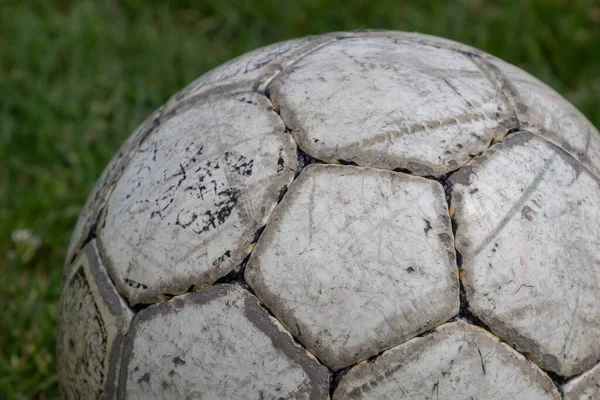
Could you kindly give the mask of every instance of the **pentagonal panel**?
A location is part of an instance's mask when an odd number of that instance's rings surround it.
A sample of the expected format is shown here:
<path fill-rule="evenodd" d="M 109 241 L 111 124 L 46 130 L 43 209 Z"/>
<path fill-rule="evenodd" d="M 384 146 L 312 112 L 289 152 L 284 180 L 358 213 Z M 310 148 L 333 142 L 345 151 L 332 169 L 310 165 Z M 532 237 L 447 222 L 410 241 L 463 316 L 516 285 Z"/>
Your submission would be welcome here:
<path fill-rule="evenodd" d="M 514 134 L 493 147 L 450 178 L 454 216 L 457 223 L 456 247 L 463 257 L 463 281 L 471 310 L 497 334 L 533 359 L 540 366 L 564 376 L 580 373 L 594 365 L 600 357 L 600 297 L 600 254 L 597 247 L 600 242 L 600 186 L 598 181 L 573 158 L 557 147 L 529 133 Z"/>
<path fill-rule="evenodd" d="M 563 399 L 568 400 L 591 400 L 600 398 L 600 364 L 592 368 L 592 369 L 573 379 L 561 386 L 561 390 L 563 394 Z"/>
<path fill-rule="evenodd" d="M 66 275 L 59 306 L 59 328 L 57 336 L 57 363 L 60 388 L 64 399 L 115 399 L 120 356 L 123 339 L 133 315 L 116 292 L 99 258 L 95 245 L 95 241 L 91 241 L 82 251 L 70 269 L 70 273 Z"/>
<path fill-rule="evenodd" d="M 464 322 L 456 322 L 443 325 L 424 337 L 415 338 L 382 354 L 373 361 L 362 363 L 354 367 L 341 380 L 333 395 L 333 399 L 433 399 L 526 399 L 530 400 L 545 399 L 561 399 L 558 391 L 549 377 L 524 357 L 483 329 Z"/>
<path fill-rule="evenodd" d="M 155 112 L 138 127 L 122 146 L 106 167 L 91 191 L 84 205 L 72 234 L 67 253 L 65 265 L 65 274 L 71 272 L 67 269 L 73 265 L 73 258 L 95 228 L 101 210 L 104 206 L 109 196 L 116 181 L 127 163 L 141 142 L 161 122 L 158 118 L 160 109 Z"/>
<path fill-rule="evenodd" d="M 586 119 L 584 115 L 555 91 L 534 77 L 522 70 L 501 60 L 493 58 L 487 61 L 497 68 L 510 82 L 515 92 L 513 94 L 518 102 L 516 109 L 522 121 L 528 129 L 538 133 L 547 138 L 581 161 L 590 166 L 600 176 L 600 153 L 590 151 L 590 140 L 600 142 L 600 135 L 594 126 Z"/>
<path fill-rule="evenodd" d="M 424 175 L 441 175 L 464 164 L 471 153 L 477 153 L 487 147 L 492 139 L 501 136 L 516 124 L 510 106 L 500 90 L 500 84 L 489 79 L 469 57 L 459 52 L 418 43 L 414 41 L 382 37 L 366 37 L 345 39 L 325 45 L 299 60 L 290 68 L 275 78 L 268 88 L 272 99 L 303 150 L 315 157 L 327 161 L 346 160 L 365 166 L 381 167 L 386 169 L 405 168 Z"/>
<path fill-rule="evenodd" d="M 244 54 L 221 65 L 201 76 L 172 97 L 165 105 L 163 113 L 165 114 L 170 112 L 181 103 L 195 97 L 226 86 L 236 86 L 248 91 L 255 90 L 259 88 L 296 60 L 316 48 L 328 42 L 334 41 L 335 38 L 328 36 L 311 36 L 272 44 Z"/>
<path fill-rule="evenodd" d="M 453 238 L 443 188 L 435 181 L 394 172 L 347 166 L 314 165 L 305 169 L 281 202 L 258 242 L 246 269 L 245 278 L 260 298 L 293 335 L 330 368 L 339 369 L 400 343 L 448 319 L 458 312 L 459 299 Z"/>
<path fill-rule="evenodd" d="M 329 390 L 329 371 L 294 342 L 292 337 L 259 306 L 257 299 L 247 291 L 235 286 L 219 285 L 191 294 L 187 294 L 167 302 L 144 309 L 134 319 L 124 352 L 119 399 L 162 399 L 185 398 L 228 399 L 272 399 L 279 398 L 310 399 L 327 399 Z"/>
<path fill-rule="evenodd" d="M 184 293 L 190 286 L 211 284 L 237 266 L 250 251 L 257 230 L 265 224 L 282 191 L 292 181 L 297 165 L 296 149 L 291 137 L 285 133 L 282 122 L 263 96 L 246 93 L 209 99 L 185 108 L 165 122 L 145 140 L 124 171 L 109 200 L 105 221 L 100 230 L 99 241 L 109 271 L 120 293 L 126 296 L 131 304 L 149 303 L 161 300 L 163 295 Z"/>

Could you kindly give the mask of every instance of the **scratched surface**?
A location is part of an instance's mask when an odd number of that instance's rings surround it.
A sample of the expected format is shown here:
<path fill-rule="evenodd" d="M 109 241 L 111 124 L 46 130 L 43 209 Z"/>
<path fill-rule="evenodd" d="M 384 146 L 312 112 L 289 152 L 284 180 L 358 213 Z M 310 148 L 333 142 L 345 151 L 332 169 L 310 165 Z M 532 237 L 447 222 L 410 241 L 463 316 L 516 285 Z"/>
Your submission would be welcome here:
<path fill-rule="evenodd" d="M 133 321 L 131 331 L 125 346 L 124 363 L 121 384 L 124 388 L 119 393 L 119 399 L 245 399 L 252 400 L 272 399 L 325 400 L 329 395 L 329 371 L 293 341 L 292 337 L 258 305 L 258 300 L 247 291 L 238 287 L 229 285 L 217 285 L 197 293 L 184 295 L 171 301 L 150 307 L 140 312 Z"/>
<path fill-rule="evenodd" d="M 300 60 L 291 68 L 275 78 L 268 88 L 271 98 L 302 149 L 317 158 L 326 161 L 344 160 L 362 165 L 389 169 L 402 168 L 424 175 L 441 175 L 464 165 L 471 154 L 478 153 L 489 145 L 492 139 L 500 137 L 516 125 L 509 102 L 499 89 L 499 83 L 486 74 L 471 57 L 460 52 L 437 48 L 412 41 L 381 37 L 347 39 L 323 46 Z"/>
<path fill-rule="evenodd" d="M 435 181 L 394 172 L 347 166 L 315 165 L 306 168 L 279 205 L 249 261 L 245 276 L 248 283 L 267 306 L 295 337 L 329 367 L 336 370 L 376 354 L 431 328 L 457 314 L 459 303 L 458 281 L 451 229 L 443 187 Z"/>
<path fill-rule="evenodd" d="M 57 366 L 61 395 L 65 399 L 114 399 L 116 395 L 120 356 L 122 347 L 123 337 L 126 333 L 133 314 L 118 295 L 111 284 L 104 268 L 100 262 L 94 240 L 88 244 L 74 262 L 67 277 L 61 296 L 59 307 L 59 328 L 57 334 Z"/>
<path fill-rule="evenodd" d="M 510 64 L 496 58 L 491 58 L 487 61 L 496 67 L 511 85 L 512 96 L 515 100 L 515 108 L 523 127 L 546 138 L 559 146 L 592 169 L 600 177 L 600 135 L 594 126 L 587 120 L 583 114 L 551 88 L 526 72 Z"/>
<path fill-rule="evenodd" d="M 491 57 L 489 54 L 465 44 L 444 38 L 421 33 L 400 31 L 378 30 L 364 30 L 362 31 L 347 31 L 333 32 L 328 35 L 338 38 L 386 38 L 395 40 L 408 41 L 442 49 L 452 50 L 465 53 L 471 53 L 472 56 L 486 57 Z"/>
<path fill-rule="evenodd" d="M 69 274 L 69 268 L 74 265 L 72 262 L 77 253 L 88 238 L 91 232 L 96 230 L 96 224 L 99 218 L 99 215 L 123 169 L 136 152 L 141 141 L 151 132 L 155 129 L 155 121 L 161 110 L 157 110 L 138 127 L 121 147 L 106 167 L 91 191 L 84 205 L 72 234 L 67 253 L 65 265 L 65 275 Z"/>
<path fill-rule="evenodd" d="M 385 352 L 376 359 L 353 367 L 341 380 L 333 395 L 333 400 L 352 399 L 452 399 L 524 399 L 531 400 L 561 399 L 558 391 L 549 377 L 524 357 L 486 331 L 465 322 L 460 321 L 443 325 L 424 337 L 415 338 L 403 344 Z"/>
<path fill-rule="evenodd" d="M 395 398 L 414 389 L 415 397 L 440 398 L 492 397 L 555 398 L 557 393 L 544 369 L 562 377 L 554 383 L 570 398 L 598 397 L 600 338 L 600 135 L 578 110 L 540 81 L 490 55 L 460 43 L 410 32 L 340 32 L 277 43 L 241 56 L 205 74 L 178 93 L 139 126 L 99 178 L 81 214 L 69 246 L 59 320 L 59 376 L 63 393 L 70 398 L 114 397 L 118 367 L 120 335 L 125 335 L 132 311 L 125 305 L 154 304 L 138 312 L 121 378 L 132 398 L 183 396 L 187 389 L 223 397 L 327 398 L 329 373 L 357 364 L 342 380 L 334 398 Z M 468 326 L 464 322 L 439 325 L 458 314 L 481 327 Z M 488 329 L 529 358 L 531 363 L 483 330 Z M 280 322 L 258 306 L 246 283 Z M 107 312 L 107 299 L 119 306 Z M 185 358 L 185 351 L 195 354 L 193 362 Z"/>
<path fill-rule="evenodd" d="M 157 302 L 166 296 L 184 293 L 193 285 L 209 285 L 236 267 L 251 250 L 256 233 L 266 222 L 281 193 L 293 179 L 297 164 L 296 150 L 292 138 L 284 132 L 285 128 L 265 97 L 251 93 L 223 96 L 193 104 L 165 122 L 145 141 L 124 171 L 108 202 L 106 218 L 100 227 L 99 241 L 108 270 L 118 290 L 132 304 Z"/>
<path fill-rule="evenodd" d="M 538 365 L 564 376 L 578 374 L 593 366 L 600 357 L 600 299 L 598 295 L 600 255 L 598 248 L 600 241 L 600 186 L 598 180 L 560 149 L 528 133 L 515 133 L 474 160 L 472 164 L 453 175 L 449 181 L 453 186 L 452 203 L 457 228 L 456 247 L 463 257 L 463 281 L 471 310 L 501 337 L 532 357 Z"/>
<path fill-rule="evenodd" d="M 302 38 L 276 43 L 247 53 L 233 59 L 199 77 L 169 99 L 164 108 L 163 114 L 167 114 L 181 104 L 225 85 L 241 87 L 249 91 L 258 90 L 275 76 L 298 59 L 322 45 L 335 40 L 333 37 L 323 35 Z"/>
<path fill-rule="evenodd" d="M 561 390 L 564 400 L 592 400 L 600 398 L 600 363 L 590 370 L 562 385 Z"/>

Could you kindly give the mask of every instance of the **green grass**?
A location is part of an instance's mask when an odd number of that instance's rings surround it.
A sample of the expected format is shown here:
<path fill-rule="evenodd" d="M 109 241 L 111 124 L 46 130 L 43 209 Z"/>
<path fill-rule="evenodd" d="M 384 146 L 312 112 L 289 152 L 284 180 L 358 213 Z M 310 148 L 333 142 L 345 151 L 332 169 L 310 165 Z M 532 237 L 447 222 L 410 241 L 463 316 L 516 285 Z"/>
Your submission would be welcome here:
<path fill-rule="evenodd" d="M 600 4 L 596 0 L 484 1 L 468 0 L 445 3 L 420 0 L 398 3 L 355 0 L 263 1 L 171 1 L 127 0 L 36 1 L 4 0 L 0 17 L 0 399 L 41 399 L 58 397 L 54 357 L 54 336 L 62 265 L 70 233 L 85 198 L 107 161 L 135 126 L 179 88 L 209 69 L 234 56 L 261 45 L 298 36 L 336 30 L 370 28 L 384 28 L 417 31 L 443 36 L 479 47 L 520 66 L 544 80 L 576 104 L 596 126 L 600 125 Z"/>

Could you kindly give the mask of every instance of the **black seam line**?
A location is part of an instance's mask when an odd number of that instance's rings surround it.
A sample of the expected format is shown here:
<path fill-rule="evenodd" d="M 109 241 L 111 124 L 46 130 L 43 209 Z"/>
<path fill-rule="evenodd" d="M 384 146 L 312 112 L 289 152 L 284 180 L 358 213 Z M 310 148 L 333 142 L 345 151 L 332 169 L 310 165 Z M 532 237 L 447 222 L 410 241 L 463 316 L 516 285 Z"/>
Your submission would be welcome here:
<path fill-rule="evenodd" d="M 431 42 L 424 42 L 416 38 L 407 37 L 402 39 L 408 42 L 415 43 L 431 47 L 443 49 L 454 52 L 471 61 L 485 76 L 503 98 L 505 105 L 510 107 L 510 113 L 517 123 L 516 127 L 509 129 L 507 133 L 499 138 L 492 139 L 491 144 L 473 157 L 468 158 L 457 168 L 449 171 L 438 178 L 433 176 L 417 174 L 407 169 L 392 168 L 388 169 L 372 167 L 356 164 L 359 167 L 407 173 L 413 175 L 444 182 L 454 173 L 458 171 L 491 147 L 505 139 L 510 134 L 523 131 L 527 131 L 539 138 L 561 149 L 581 166 L 587 172 L 600 181 L 600 177 L 590 170 L 581 160 L 558 144 L 539 134 L 544 129 L 519 117 L 516 105 L 518 99 L 502 87 L 506 84 L 510 84 L 509 78 L 500 71 L 493 71 L 486 66 L 490 57 L 485 53 L 477 54 L 485 63 L 476 62 L 474 58 L 467 55 L 462 50 Z M 278 115 L 295 142 L 298 149 L 314 158 L 311 154 L 301 147 L 286 122 L 281 116 L 280 109 L 272 100 L 269 89 L 271 82 L 285 72 L 291 66 L 317 50 L 335 43 L 336 39 L 321 44 L 301 55 L 289 65 L 274 76 L 269 82 L 264 85 L 265 89 L 257 92 L 269 100 L 274 110 Z M 337 41 L 344 40 L 360 39 L 368 36 L 337 37 Z M 344 162 L 337 162 L 325 161 L 317 159 L 319 163 L 334 165 L 340 165 Z M 595 133 L 590 131 L 590 135 Z"/>
<path fill-rule="evenodd" d="M 425 44 L 438 48 L 442 48 L 459 54 L 468 59 L 477 66 L 490 82 L 494 85 L 498 84 L 500 93 L 507 100 L 514 118 L 518 121 L 519 126 L 526 129 L 522 129 L 531 133 L 537 137 L 561 149 L 584 169 L 594 177 L 600 181 L 600 176 L 593 172 L 583 163 L 583 159 L 579 159 L 575 153 L 566 149 L 561 145 L 540 134 L 547 129 L 532 123 L 528 120 L 521 117 L 517 105 L 519 98 L 518 94 L 507 93 L 502 84 L 511 84 L 509 77 L 499 70 L 494 71 L 488 67 L 490 63 L 491 56 L 479 50 L 482 54 L 478 54 L 477 58 L 471 57 L 467 55 L 459 49 L 444 46 L 440 44 L 439 47 L 432 44 Z M 587 158 L 587 148 L 592 135 L 596 132 L 590 131 L 587 140 L 586 147 L 586 151 L 582 158 Z M 484 62 L 475 61 L 480 59 Z M 496 81 L 492 83 L 492 78 Z"/>
<path fill-rule="evenodd" d="M 516 117 L 515 108 L 510 100 L 517 101 L 513 99 L 502 90 L 502 82 L 498 78 L 497 83 L 492 81 L 484 71 L 482 71 L 505 99 L 505 104 L 511 108 L 510 112 L 514 115 L 518 126 L 509 130 L 501 137 L 492 139 L 487 147 L 476 154 L 469 158 L 461 165 L 457 168 L 446 173 L 441 179 L 429 176 L 421 176 L 427 179 L 437 181 L 443 185 L 451 175 L 458 171 L 468 164 L 482 155 L 491 148 L 497 144 L 503 142 L 506 138 L 514 133 L 525 132 L 520 128 L 521 124 L 520 118 Z M 461 257 L 460 253 L 456 248 L 456 236 L 453 228 L 453 236 L 455 256 L 457 260 L 457 275 L 459 283 L 463 296 L 460 296 L 460 303 L 459 314 L 453 316 L 450 320 L 458 318 L 466 318 L 467 322 L 480 327 L 509 346 L 520 354 L 516 349 L 493 333 L 490 328 L 486 325 L 470 311 L 463 284 L 460 277 L 461 273 L 462 265 L 458 265 L 458 261 Z M 285 127 L 288 134 L 291 134 L 291 130 L 285 121 L 281 116 L 279 107 L 271 100 L 268 85 L 266 90 L 258 93 L 267 98 L 271 104 L 275 113 L 279 116 Z M 339 379 L 336 383 L 337 374 L 332 375 L 330 392 L 332 395 L 339 383 Z M 407 172 L 413 175 L 418 175 L 411 171 L 394 171 L 394 169 L 387 169 L 361 166 L 357 165 L 358 167 L 367 168 L 390 172 Z M 444 197 L 450 218 L 452 222 L 450 199 L 451 193 Z M 296 145 L 298 150 L 302 151 L 310 156 L 298 143 L 293 135 L 291 135 Z M 367 359 L 370 361 L 378 358 L 383 352 L 383 351 Z M 318 160 L 325 164 L 332 165 L 343 165 L 338 163 L 325 162 Z M 421 334 L 426 334 L 432 332 L 435 328 Z M 551 378 L 556 387 L 557 381 Z M 447 49 L 449 50 L 460 52 L 453 49 Z M 538 366 L 544 372 L 548 372 Z M 294 181 L 298 178 L 295 176 Z M 482 69 L 476 64 L 480 70 Z"/>
<path fill-rule="evenodd" d="M 257 91 L 262 94 L 263 94 L 269 91 L 269 87 L 273 81 L 277 79 L 284 73 L 296 64 L 308 56 L 323 48 L 344 39 L 342 39 L 335 37 L 330 37 L 330 39 L 322 43 L 318 44 L 311 48 L 300 54 L 292 61 L 286 66 L 281 68 L 281 70 L 276 73 L 266 80 L 258 85 Z M 316 37 L 322 36 L 329 37 L 324 35 L 318 35 Z"/>
<path fill-rule="evenodd" d="M 67 265 L 71 265 L 76 259 L 75 255 L 79 255 L 84 248 L 94 239 L 99 235 L 100 228 L 102 230 L 101 221 L 103 212 L 107 209 L 108 202 L 116 186 L 124 171 L 129 165 L 131 160 L 148 137 L 156 131 L 158 125 L 152 121 L 149 126 L 145 127 L 146 131 L 142 133 L 140 138 L 132 149 L 131 148 L 127 155 L 122 155 L 129 158 L 121 165 L 117 164 L 114 168 L 119 167 L 120 171 L 113 177 L 108 185 L 104 188 L 105 198 L 99 208 L 98 214 L 95 218 L 89 230 L 81 233 L 86 235 L 84 240 L 81 245 L 76 248 L 73 253 L 74 255 L 71 260 L 67 260 Z M 148 119 L 156 114 L 160 115 L 163 105 L 151 113 L 149 117 L 140 124 L 145 124 Z M 100 176 L 96 182 L 96 184 L 101 177 Z M 99 255 L 101 256 L 99 249 L 98 251 Z M 156 117 L 155 120 L 161 117 Z M 126 143 L 124 142 L 121 147 Z M 122 150 L 118 149 L 117 152 Z M 105 168 L 108 168 L 108 164 Z"/>
<path fill-rule="evenodd" d="M 74 251 L 73 256 L 68 262 L 68 266 L 69 265 L 73 264 L 76 259 L 79 255 L 83 253 L 84 248 L 92 241 L 96 239 L 99 233 L 100 226 L 99 225 L 101 221 L 103 213 L 105 209 L 109 199 L 116 185 L 116 178 L 108 189 L 107 192 L 106 200 L 102 206 L 99 210 L 98 213 L 94 219 L 92 224 L 87 232 L 84 240 L 80 246 Z M 100 256 L 100 252 L 98 251 L 98 252 Z"/>
<path fill-rule="evenodd" d="M 351 39 L 357 39 L 361 38 L 359 35 L 358 37 L 336 38 L 316 46 L 301 55 L 295 60 L 276 74 L 262 85 L 267 88 L 264 92 L 258 91 L 258 93 L 266 97 L 269 101 L 285 126 L 287 131 L 290 131 L 285 122 L 281 116 L 277 107 L 273 102 L 269 95 L 268 88 L 270 84 L 290 67 L 310 54 L 322 48 L 335 43 L 340 40 Z M 170 117 L 176 114 L 175 110 L 179 111 L 187 106 L 191 106 L 199 100 L 200 95 L 207 100 L 205 95 L 208 95 L 209 99 L 213 97 L 220 97 L 225 94 L 234 94 L 247 93 L 247 90 L 239 91 L 233 90 L 237 85 L 231 85 L 232 91 L 220 90 L 213 91 L 209 89 L 206 93 L 201 93 L 198 97 L 195 96 L 186 100 L 181 104 L 166 115 L 165 116 L 161 115 L 161 118 Z M 463 167 L 480 156 L 481 155 L 496 144 L 501 142 L 508 136 L 513 133 L 518 133 L 522 131 L 517 128 L 507 132 L 504 136 L 499 139 L 494 139 L 487 148 L 484 149 L 479 153 L 470 158 L 458 168 L 447 173 L 448 176 L 442 178 L 443 182 L 452 174 L 458 171 Z M 530 133 L 549 143 L 562 149 L 568 156 L 572 158 L 578 163 L 589 173 L 593 176 L 597 178 L 595 174 L 590 171 L 587 167 L 571 154 L 558 145 L 534 132 Z M 432 43 L 423 42 L 419 40 L 411 38 L 402 38 L 408 41 L 437 48 L 441 48 L 462 54 L 460 50 Z M 86 240 L 75 253 L 74 251 L 75 258 L 80 254 L 82 249 L 94 239 L 90 234 L 93 232 L 90 231 Z M 186 293 L 170 296 L 165 301 L 169 301 L 175 298 L 200 289 L 192 285 Z M 135 306 L 134 310 L 136 313 L 141 309 L 145 308 L 152 304 L 162 303 L 160 301 L 156 303 L 146 304 L 139 304 Z M 404 172 L 402 171 L 396 171 L 393 169 L 386 169 L 382 168 L 368 167 L 356 165 L 360 167 L 373 169 L 390 172 Z M 254 295 L 253 291 L 250 289 L 245 280 L 242 275 L 241 283 L 246 284 L 241 286 L 246 290 L 249 290 Z M 409 171 L 407 172 L 413 175 L 420 176 L 432 180 L 439 181 L 439 178 L 419 175 Z M 107 197 L 109 198 L 116 184 L 116 179 L 110 186 L 109 192 Z M 102 214 L 102 208 L 96 218 L 95 224 L 99 224 Z M 293 135 L 291 135 L 298 149 L 305 152 L 307 154 L 299 145 Z M 328 162 L 321 162 L 325 164 L 332 165 L 344 165 L 340 163 Z M 508 98 L 512 97 L 508 95 L 500 88 L 501 93 Z M 447 203 L 448 209 L 450 209 L 449 199 L 444 199 Z M 225 85 L 217 88 L 220 89 L 226 88 L 229 86 Z M 476 323 L 468 322 L 477 325 L 485 329 L 484 327 Z M 140 144 L 139 142 L 134 151 L 138 149 Z M 248 255 L 249 256 L 254 251 L 254 247 Z M 152 134 L 153 130 L 152 128 L 148 134 Z M 511 105 L 512 110 L 514 113 L 514 106 Z M 493 334 L 489 329 L 485 330 Z M 372 357 L 374 358 L 380 356 L 378 355 Z M 499 80 L 498 84 L 502 84 Z M 262 306 L 266 309 L 263 303 Z M 455 254 L 457 251 L 455 247 Z M 121 298 L 124 297 L 119 294 Z M 102 258 L 101 254 L 98 255 Z M 533 128 L 536 126 L 530 126 Z M 460 266 L 456 266 L 460 269 Z M 298 178 L 296 177 L 294 181 Z"/>
<path fill-rule="evenodd" d="M 356 165 L 359 167 L 390 172 L 405 173 L 409 173 L 415 176 L 419 176 L 427 179 L 436 181 L 443 184 L 452 174 L 456 172 L 476 158 L 495 144 L 501 141 L 512 132 L 508 131 L 500 140 L 493 139 L 488 147 L 476 155 L 468 159 L 460 166 L 456 169 L 449 172 L 440 179 L 432 176 L 423 176 L 415 173 L 409 170 L 387 169 Z M 163 118 L 171 117 L 183 108 L 187 109 L 197 103 L 198 98 L 195 96 L 186 100 L 168 113 Z M 281 116 L 279 110 L 270 97 L 268 90 L 264 92 L 257 92 L 267 98 L 275 111 L 286 128 L 287 133 L 291 132 L 285 121 Z M 332 40 L 317 46 L 294 61 L 294 63 L 311 53 L 311 52 L 335 42 L 337 40 Z M 190 292 L 196 288 L 192 284 L 190 288 L 187 292 L 175 295 L 167 294 L 163 294 L 164 301 L 168 301 L 174 298 Z M 145 303 L 134 306 L 136 311 L 144 308 L 151 304 L 157 303 Z M 302 151 L 310 156 L 310 154 L 303 150 L 296 140 L 294 136 L 290 133 L 296 145 L 297 149 Z M 116 178 L 111 184 L 108 196 L 109 198 L 116 185 Z M 343 165 L 342 163 L 324 162 L 321 160 L 316 160 L 320 163 L 331 165 Z M 87 245 L 95 237 L 90 237 L 81 247 L 77 253 Z M 102 208 L 96 219 L 96 226 L 101 222 Z M 219 98 L 225 93 L 221 91 L 217 91 L 214 95 Z M 226 94 L 233 94 L 246 93 L 246 91 L 239 92 L 235 91 L 231 91 Z M 148 133 L 149 136 L 155 130 L 153 126 Z M 136 151 L 141 143 L 138 143 L 134 151 Z M 291 184 L 298 178 L 299 174 L 293 180 Z M 253 247 L 249 254 L 255 251 Z M 265 227 L 269 222 L 267 220 Z M 209 95 L 209 99 L 213 97 Z M 218 279 L 226 277 L 224 276 Z M 244 282 L 246 281 L 242 278 Z"/>
<path fill-rule="evenodd" d="M 458 171 L 478 156 L 495 144 L 502 140 L 512 132 L 520 130 L 521 122 L 516 113 L 516 108 L 514 104 L 518 101 L 503 90 L 503 83 L 508 83 L 508 79 L 503 73 L 501 78 L 496 77 L 496 73 L 487 68 L 485 68 L 462 51 L 460 49 L 448 47 L 441 43 L 437 44 L 426 39 L 421 40 L 417 38 L 409 37 L 397 38 L 408 42 L 450 51 L 470 60 L 476 66 L 502 97 L 506 106 L 510 107 L 510 112 L 516 120 L 517 127 L 509 129 L 505 134 L 499 138 L 494 138 L 488 146 L 472 157 L 468 157 L 458 168 L 449 171 L 439 177 L 427 175 L 418 174 L 406 168 L 377 168 L 353 163 L 359 167 L 388 171 L 400 172 L 433 180 L 443 183 L 454 173 Z M 268 99 L 273 109 L 283 123 L 287 132 L 291 135 L 296 145 L 297 149 L 314 158 L 314 156 L 301 147 L 296 138 L 292 133 L 292 130 L 281 115 L 280 108 L 273 101 L 270 94 L 270 86 L 273 81 L 278 78 L 292 66 L 306 57 L 320 49 L 342 40 L 355 40 L 364 38 L 368 38 L 372 35 L 358 36 L 335 37 L 331 40 L 320 44 L 300 55 L 292 62 L 264 83 L 258 86 L 263 88 L 255 91 Z M 332 165 L 342 165 L 347 164 L 341 160 L 337 162 L 326 161 L 315 159 L 320 163 Z M 477 59 L 483 56 L 477 53 Z M 341 32 L 348 34 L 353 32 Z M 381 32 L 384 36 L 386 32 Z M 396 31 L 390 31 L 391 34 Z"/>
<path fill-rule="evenodd" d="M 527 129 L 523 130 L 530 133 L 537 138 L 549 144 L 553 147 L 560 149 L 566 155 L 580 166 L 584 170 L 588 173 L 600 184 L 600 175 L 598 175 L 590 169 L 583 162 L 570 152 L 565 149 L 560 145 L 556 143 L 539 133 L 544 131 L 544 129 L 536 125 L 530 125 L 527 127 L 533 129 Z M 590 132 L 591 135 L 599 135 L 596 133 Z"/>

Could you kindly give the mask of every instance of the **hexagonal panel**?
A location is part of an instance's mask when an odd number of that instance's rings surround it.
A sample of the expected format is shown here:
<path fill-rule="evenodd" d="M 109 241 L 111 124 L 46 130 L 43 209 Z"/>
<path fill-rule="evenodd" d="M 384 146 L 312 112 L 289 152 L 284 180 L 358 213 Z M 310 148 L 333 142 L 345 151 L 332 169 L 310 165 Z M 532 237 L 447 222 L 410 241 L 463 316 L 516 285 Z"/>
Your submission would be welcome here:
<path fill-rule="evenodd" d="M 575 378 L 574 378 L 561 386 L 561 390 L 564 400 L 591 400 L 600 398 L 600 363 L 590 370 Z"/>
<path fill-rule="evenodd" d="M 485 322 L 493 331 L 520 351 L 528 354 L 541 367 L 564 376 L 570 376 L 587 370 L 600 359 L 600 344 L 598 340 L 600 329 L 600 254 L 598 247 L 600 240 L 600 185 L 598 180 L 575 160 L 559 148 L 529 133 L 516 133 L 494 146 L 450 178 L 454 216 L 458 226 L 456 233 L 456 247 L 463 257 L 463 280 L 471 311 Z"/>
<path fill-rule="evenodd" d="M 594 172 L 600 176 L 600 152 L 590 150 L 591 141 L 595 141 L 596 147 L 600 147 L 600 134 L 597 130 L 586 118 L 583 114 L 551 88 L 526 72 L 497 58 L 487 60 L 492 64 L 496 66 L 506 77 L 510 82 L 515 92 L 513 94 L 518 102 L 516 109 L 527 129 L 540 134 L 559 146 L 572 155 L 589 166 Z"/>
<path fill-rule="evenodd" d="M 335 41 L 334 37 L 323 35 L 321 36 L 312 36 L 275 43 L 244 54 L 229 61 L 209 71 L 192 82 L 179 92 L 174 95 L 165 105 L 164 114 L 169 113 L 183 102 L 226 86 L 236 86 L 243 90 L 250 91 L 255 90 L 267 82 L 299 58 L 325 43 Z"/>
<path fill-rule="evenodd" d="M 404 168 L 420 174 L 440 176 L 466 163 L 471 153 L 478 153 L 487 147 L 492 139 L 500 137 L 517 124 L 509 102 L 502 93 L 499 82 L 493 81 L 466 55 L 460 52 L 423 44 L 412 40 L 367 36 L 346 39 L 324 45 L 296 62 L 293 67 L 278 75 L 268 87 L 271 98 L 302 149 L 316 158 L 330 162 L 339 160 L 352 161 L 359 165 L 389 169 Z"/>
<path fill-rule="evenodd" d="M 251 250 L 256 233 L 267 221 L 282 191 L 292 180 L 297 168 L 296 148 L 292 138 L 284 132 L 285 127 L 265 97 L 250 93 L 228 93 L 186 106 L 165 122 L 145 140 L 124 171 L 108 201 L 106 217 L 98 235 L 100 248 L 106 261 L 107 268 L 120 293 L 127 297 L 131 304 L 150 303 L 162 300 L 165 294 L 172 295 L 184 293 L 193 285 L 209 285 L 236 267 Z"/>
<path fill-rule="evenodd" d="M 452 234 L 443 187 L 435 181 L 394 172 L 349 166 L 313 165 L 304 170 L 283 199 L 259 240 L 246 268 L 245 277 L 258 296 L 293 335 L 330 368 L 337 370 L 398 344 L 448 319 L 458 312 L 459 301 L 457 272 Z"/>
<path fill-rule="evenodd" d="M 120 356 L 124 337 L 127 331 L 133 314 L 116 292 L 101 262 L 95 244 L 92 240 L 80 253 L 65 280 L 60 301 L 57 340 L 57 364 L 61 393 L 64 399 L 115 399 Z"/>
<path fill-rule="evenodd" d="M 486 331 L 478 327 L 461 321 L 445 324 L 423 337 L 418 337 L 385 352 L 373 361 L 362 363 L 352 368 L 341 380 L 333 395 L 333 400 L 352 399 L 386 399 L 393 400 L 401 398 L 422 399 L 523 399 L 531 400 L 542 399 L 560 399 L 560 394 L 550 378 L 542 371 L 524 357 Z"/>
<path fill-rule="evenodd" d="M 122 171 L 141 142 L 161 121 L 157 119 L 160 113 L 160 108 L 148 118 L 132 133 L 106 167 L 91 191 L 82 209 L 72 234 L 67 253 L 65 264 L 65 274 L 69 274 L 68 268 L 74 265 L 73 258 L 77 252 L 87 239 L 89 234 L 95 229 L 94 226 L 98 220 L 100 212 L 105 205 L 115 183 Z"/>
<path fill-rule="evenodd" d="M 217 285 L 192 294 L 187 294 L 140 311 L 134 320 L 125 345 L 119 395 L 119 399 L 163 399 L 186 398 L 229 399 L 268 399 L 283 398 L 306 399 L 327 399 L 329 392 L 329 371 L 308 353 L 294 342 L 292 337 L 258 305 L 258 300 L 247 291 L 232 285 Z"/>

